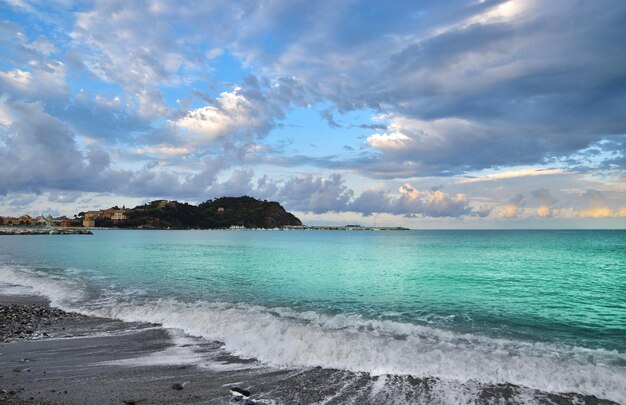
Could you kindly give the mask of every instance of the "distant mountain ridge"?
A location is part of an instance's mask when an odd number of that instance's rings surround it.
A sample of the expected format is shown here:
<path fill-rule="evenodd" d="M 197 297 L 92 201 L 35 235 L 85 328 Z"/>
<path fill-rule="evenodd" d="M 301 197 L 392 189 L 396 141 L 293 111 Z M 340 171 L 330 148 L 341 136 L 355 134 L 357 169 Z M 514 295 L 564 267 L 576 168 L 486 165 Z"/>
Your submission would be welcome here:
<path fill-rule="evenodd" d="M 281 228 L 287 226 L 302 226 L 302 222 L 295 216 L 284 209 L 278 202 L 258 200 L 248 196 L 240 197 L 223 197 L 207 201 L 196 206 L 191 204 L 176 201 L 158 200 L 130 209 L 121 209 L 114 207 L 108 210 L 96 211 L 78 214 L 85 220 L 83 225 L 94 227 L 161 229 L 165 228 L 180 229 L 220 229 L 232 227 L 259 228 Z"/>

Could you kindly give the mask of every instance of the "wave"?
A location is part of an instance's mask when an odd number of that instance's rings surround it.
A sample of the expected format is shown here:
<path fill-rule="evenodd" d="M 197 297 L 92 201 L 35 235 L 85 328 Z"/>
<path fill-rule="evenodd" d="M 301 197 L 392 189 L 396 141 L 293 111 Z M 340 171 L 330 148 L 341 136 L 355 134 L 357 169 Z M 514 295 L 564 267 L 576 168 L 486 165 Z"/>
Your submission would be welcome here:
<path fill-rule="evenodd" d="M 314 312 L 298 312 L 288 308 L 270 308 L 252 305 L 202 302 L 185 303 L 172 299 L 147 299 L 121 300 L 117 293 L 95 301 L 85 300 L 85 289 L 81 280 L 46 275 L 23 268 L 0 266 L 0 281 L 27 286 L 49 298 L 55 307 L 88 315 L 114 318 L 126 321 L 139 321 L 159 323 L 168 328 L 180 329 L 191 335 L 222 342 L 227 351 L 244 358 L 254 358 L 268 365 L 280 367 L 315 367 L 332 368 L 381 375 L 392 374 L 419 377 L 436 377 L 447 381 L 474 382 L 489 384 L 510 383 L 549 392 L 574 392 L 626 403 L 626 355 L 621 352 L 524 341 L 492 338 L 478 335 L 457 333 L 435 328 L 387 320 L 368 319 L 356 314 L 327 315 Z"/>

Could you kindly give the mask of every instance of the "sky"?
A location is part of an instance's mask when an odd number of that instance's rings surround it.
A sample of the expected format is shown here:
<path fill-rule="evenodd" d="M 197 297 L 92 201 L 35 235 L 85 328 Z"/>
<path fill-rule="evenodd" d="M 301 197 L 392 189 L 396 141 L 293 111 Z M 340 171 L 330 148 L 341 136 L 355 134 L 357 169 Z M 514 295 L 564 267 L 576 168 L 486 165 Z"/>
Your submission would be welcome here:
<path fill-rule="evenodd" d="M 468 0 L 399 0 L 391 2 L 350 0 L 154 1 L 0 0 L 0 215 L 32 214 L 73 215 L 81 211 L 118 205 L 130 207 L 159 198 L 195 203 L 222 196 L 246 195 L 279 202 L 308 224 L 352 224 L 430 228 L 626 228 L 626 3 L 622 0 Z"/>

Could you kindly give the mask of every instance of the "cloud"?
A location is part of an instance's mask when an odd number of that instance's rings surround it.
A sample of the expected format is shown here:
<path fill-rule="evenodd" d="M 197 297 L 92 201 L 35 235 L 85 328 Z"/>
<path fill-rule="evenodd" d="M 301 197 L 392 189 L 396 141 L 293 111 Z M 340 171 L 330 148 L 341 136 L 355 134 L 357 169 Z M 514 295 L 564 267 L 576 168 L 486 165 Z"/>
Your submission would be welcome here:
<path fill-rule="evenodd" d="M 591 189 L 585 192 L 581 197 L 584 202 L 584 207 L 574 213 L 578 216 L 590 218 L 625 217 L 626 217 L 626 206 L 613 206 L 602 192 Z"/>
<path fill-rule="evenodd" d="M 101 173 L 107 169 L 110 163 L 107 154 L 97 149 L 92 149 L 85 153 L 78 149 L 73 134 L 67 125 L 46 113 L 39 103 L 14 103 L 11 111 L 14 121 L 8 129 L 8 133 L 3 136 L 4 146 L 0 143 L 0 194 L 5 194 L 10 191 L 40 191 L 42 186 L 62 190 L 91 189 L 89 180 L 97 181 Z"/>
<path fill-rule="evenodd" d="M 4 62 L 0 71 L 0 193 L 49 193 L 52 199 L 95 190 L 129 196 L 200 199 L 219 193 L 239 192 L 284 201 L 289 208 L 309 212 L 350 212 L 439 218 L 484 217 L 614 217 L 622 214 L 625 153 L 626 55 L 618 38 L 626 37 L 626 4 L 620 1 L 583 2 L 573 7 L 564 0 L 543 3 L 533 0 L 384 2 L 340 0 L 310 3 L 281 0 L 233 2 L 222 0 L 187 5 L 173 0 L 142 2 L 24 2 L 13 0 L 5 6 L 14 8 L 0 24 L 0 45 Z M 301 111 L 318 111 L 327 125 L 322 125 Z M 315 155 L 294 152 L 315 144 Z M 294 177 L 294 165 L 311 175 Z M 369 189 L 368 179 L 377 179 L 377 188 Z M 514 193 L 523 193 L 526 197 L 509 199 Z M 288 130 L 309 125 L 306 131 Z"/>
<path fill-rule="evenodd" d="M 28 70 L 19 68 L 7 71 L 0 71 L 0 91 L 6 94 L 14 95 L 15 98 L 34 101 L 43 96 L 49 98 L 63 93 L 67 91 L 67 86 L 65 82 L 66 68 L 65 64 L 59 61 L 49 61 L 42 66 L 37 63 L 31 63 Z"/>
<path fill-rule="evenodd" d="M 48 196 L 48 201 L 58 203 L 74 203 L 82 196 L 82 192 L 71 192 L 67 193 L 55 192 L 51 192 Z"/>
<path fill-rule="evenodd" d="M 238 163 L 254 163 L 264 156 L 270 154 L 273 148 L 260 142 L 274 128 L 280 125 L 280 121 L 285 118 L 285 112 L 293 107 L 307 104 L 310 96 L 297 80 L 282 78 L 272 82 L 250 75 L 245 77 L 241 85 L 222 93 L 215 99 L 205 98 L 210 104 L 189 111 L 183 115 L 169 121 L 171 128 L 177 130 L 177 142 L 173 147 L 182 147 L 201 154 L 221 148 L 222 152 L 234 159 Z"/>
<path fill-rule="evenodd" d="M 457 184 L 464 184 L 477 182 L 490 181 L 505 180 L 522 177 L 533 176 L 551 175 L 558 174 L 563 174 L 567 172 L 562 169 L 523 169 L 521 170 L 507 171 L 475 177 L 470 177 L 457 181 Z"/>
<path fill-rule="evenodd" d="M 509 200 L 507 204 L 503 205 L 499 210 L 497 215 L 501 218 L 515 218 L 521 216 L 524 212 L 524 207 L 526 206 L 527 202 L 523 194 L 518 194 Z"/>
<path fill-rule="evenodd" d="M 176 147 L 168 145 L 160 144 L 161 145 L 150 146 L 134 150 L 133 153 L 142 155 L 145 154 L 160 155 L 185 155 L 191 153 L 192 149 L 185 147 Z"/>
<path fill-rule="evenodd" d="M 405 150 L 409 148 L 412 138 L 409 137 L 401 133 L 394 132 L 392 133 L 378 134 L 374 134 L 368 137 L 366 141 L 368 145 L 376 149 L 387 150 Z"/>
<path fill-rule="evenodd" d="M 285 183 L 275 195 L 278 200 L 282 202 L 291 209 L 299 211 L 318 213 L 329 212 L 341 212 L 346 210 L 348 203 L 353 195 L 353 191 L 348 189 L 344 184 L 344 180 L 340 174 L 333 174 L 327 178 L 316 177 L 311 175 L 292 178 Z"/>
<path fill-rule="evenodd" d="M 438 189 L 424 190 L 418 190 L 407 183 L 402 185 L 395 194 L 384 190 L 366 190 L 358 195 L 352 190 L 345 186 L 343 177 L 339 174 L 335 173 L 326 178 L 309 175 L 292 178 L 283 183 L 276 184 L 271 193 L 264 193 L 263 198 L 274 198 L 281 202 L 289 209 L 304 212 L 311 212 L 319 214 L 330 212 L 355 212 L 367 216 L 386 213 L 411 217 L 433 217 L 437 218 L 448 217 L 453 218 L 465 216 L 474 216 L 485 217 L 490 213 L 491 209 L 485 206 L 475 209 L 471 207 L 468 198 L 463 194 L 450 195 Z"/>
<path fill-rule="evenodd" d="M 602 7 L 588 2 L 572 8 L 566 1 L 556 1 L 547 6 L 535 1 L 483 2 L 471 6 L 446 3 L 446 9 L 434 2 L 424 2 L 408 11 L 409 2 L 382 10 L 372 3 L 349 4 L 341 3 L 332 9 L 334 19 L 323 13 L 329 11 L 321 5 L 315 13 L 319 22 L 308 30 L 297 24 L 284 46 L 278 48 L 279 57 L 244 39 L 249 59 L 267 61 L 275 74 L 296 74 L 308 86 L 335 103 L 340 112 L 366 108 L 391 114 L 395 128 L 386 133 L 373 134 L 368 143 L 372 148 L 386 152 L 363 165 L 353 162 L 363 174 L 378 177 L 434 174 L 447 175 L 503 166 L 540 164 L 575 153 L 597 142 L 621 135 L 626 131 L 626 120 L 623 114 L 626 79 L 620 67 L 626 63 L 618 38 L 626 35 L 621 16 L 626 15 L 626 6 L 617 0 Z M 366 9 L 393 16 L 394 25 L 372 25 Z M 272 18 L 280 14 L 275 8 L 267 7 L 262 12 L 266 27 L 278 22 Z M 361 31 L 368 26 L 369 33 Z"/>
<path fill-rule="evenodd" d="M 559 209 L 553 206 L 558 202 L 556 199 L 550 192 L 547 188 L 541 188 L 536 190 L 531 191 L 532 197 L 537 201 L 539 205 L 537 208 L 537 215 L 544 218 L 549 217 L 553 217 L 559 214 Z"/>
<path fill-rule="evenodd" d="M 200 137 L 200 141 L 209 142 L 227 134 L 231 135 L 243 131 L 253 133 L 259 131 L 267 132 L 272 123 L 272 117 L 263 115 L 244 95 L 241 88 L 236 88 L 231 92 L 222 92 L 216 101 L 216 106 L 206 106 L 190 111 L 183 117 L 171 122 L 176 126 L 192 132 Z"/>
<path fill-rule="evenodd" d="M 9 86 L 22 88 L 26 89 L 30 85 L 32 84 L 31 80 L 31 76 L 30 72 L 24 71 L 19 69 L 15 69 L 15 70 L 3 72 L 0 72 L 0 79 L 9 85 Z"/>
<path fill-rule="evenodd" d="M 381 177 L 405 177 L 435 175 L 446 175 L 458 173 L 471 169 L 485 168 L 500 164 L 509 159 L 507 150 L 511 150 L 511 144 L 504 145 L 506 141 L 478 123 L 463 119 L 448 118 L 429 121 L 414 119 L 405 116 L 393 115 L 388 117 L 388 132 L 367 137 L 366 144 L 379 152 L 361 166 L 364 171 L 372 170 L 375 175 Z"/>
<path fill-rule="evenodd" d="M 311 175 L 293 178 L 280 185 L 275 193 L 269 196 L 274 197 L 285 204 L 288 208 L 299 211 L 316 213 L 335 212 L 356 212 L 367 216 L 377 213 L 386 213 L 414 217 L 418 216 L 431 217 L 437 217 L 488 216 L 490 208 L 484 206 L 478 209 L 474 209 L 470 206 L 468 198 L 463 194 L 450 195 L 438 189 L 426 190 L 418 190 L 407 183 L 402 185 L 395 194 L 382 190 L 365 190 L 356 197 L 355 192 L 345 186 L 343 177 L 337 173 L 326 178 L 315 177 Z"/>
<path fill-rule="evenodd" d="M 334 128 L 340 128 L 342 127 L 335 119 L 332 108 L 325 108 L 327 109 L 323 109 L 320 113 L 320 116 L 325 120 L 329 127 Z"/>
<path fill-rule="evenodd" d="M 463 194 L 458 194 L 451 196 L 444 192 L 437 189 L 423 191 L 413 188 L 408 182 L 398 189 L 402 196 L 394 202 L 397 210 L 405 215 L 410 216 L 421 215 L 431 217 L 458 217 L 471 214 L 472 210 L 469 205 L 467 197 Z"/>
<path fill-rule="evenodd" d="M 76 66 L 82 68 L 104 81 L 121 84 L 128 95 L 133 97 L 139 105 L 141 115 L 153 117 L 167 114 L 168 110 L 163 94 L 158 86 L 176 84 L 190 79 L 181 73 L 193 73 L 206 61 L 201 52 L 196 52 L 187 39 L 177 35 L 164 8 L 156 6 L 146 7 L 143 2 L 131 3 L 116 0 L 95 3 L 94 7 L 77 13 L 73 29 L 69 34 L 74 44 L 68 53 L 68 59 Z"/>

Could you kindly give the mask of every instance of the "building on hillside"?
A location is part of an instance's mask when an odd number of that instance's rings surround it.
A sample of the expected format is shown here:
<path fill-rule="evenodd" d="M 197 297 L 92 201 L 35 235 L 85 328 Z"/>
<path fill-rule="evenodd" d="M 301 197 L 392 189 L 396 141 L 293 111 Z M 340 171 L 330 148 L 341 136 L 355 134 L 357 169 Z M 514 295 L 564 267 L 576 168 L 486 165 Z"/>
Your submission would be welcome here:
<path fill-rule="evenodd" d="M 224 207 L 218 207 L 217 212 L 223 212 L 225 211 Z"/>
<path fill-rule="evenodd" d="M 59 217 L 57 224 L 61 227 L 72 227 L 72 223 L 70 219 L 64 216 L 60 218 Z"/>
<path fill-rule="evenodd" d="M 20 217 L 19 216 L 18 223 L 20 225 L 29 225 L 27 226 L 33 225 L 33 218 L 28 215 L 24 215 Z"/>
<path fill-rule="evenodd" d="M 126 213 L 129 211 L 125 210 L 117 210 L 112 214 L 111 219 L 114 221 L 122 221 L 126 219 L 127 219 Z"/>
<path fill-rule="evenodd" d="M 95 227 L 95 219 L 89 218 L 85 218 L 83 221 L 83 227 L 90 228 L 91 228 Z"/>
<path fill-rule="evenodd" d="M 42 215 L 35 217 L 34 220 L 35 224 L 39 226 L 45 226 L 47 222 L 45 217 Z"/>
<path fill-rule="evenodd" d="M 86 220 L 93 219 L 101 217 L 101 212 L 99 211 L 89 211 L 84 214 L 84 219 Z"/>

